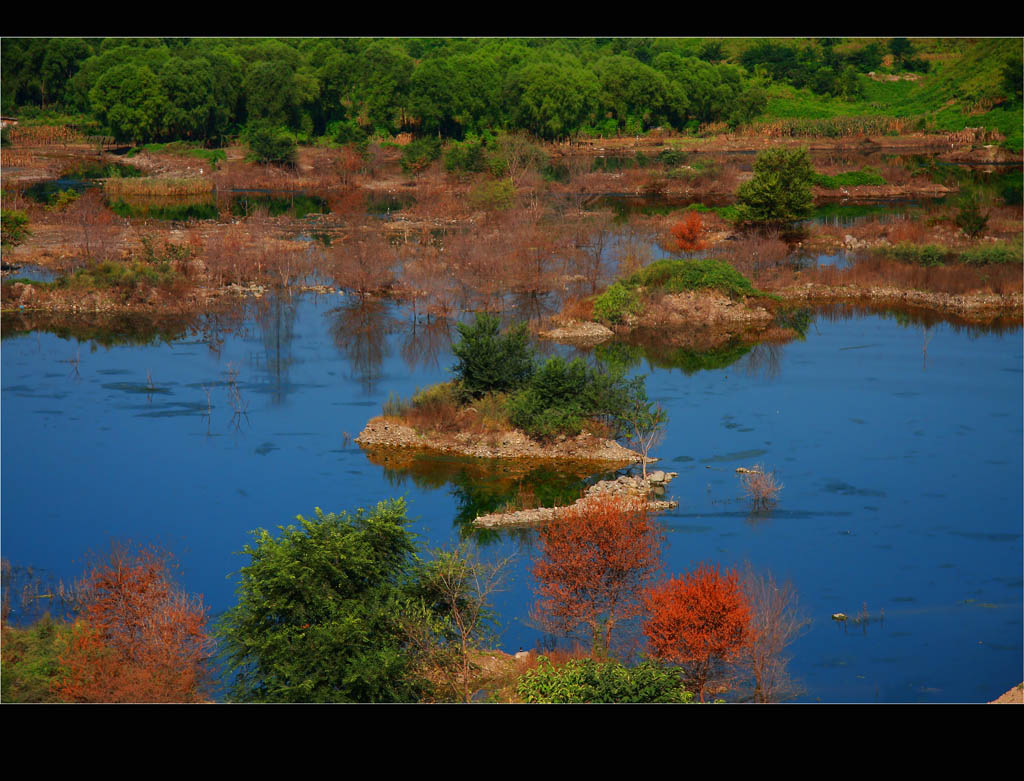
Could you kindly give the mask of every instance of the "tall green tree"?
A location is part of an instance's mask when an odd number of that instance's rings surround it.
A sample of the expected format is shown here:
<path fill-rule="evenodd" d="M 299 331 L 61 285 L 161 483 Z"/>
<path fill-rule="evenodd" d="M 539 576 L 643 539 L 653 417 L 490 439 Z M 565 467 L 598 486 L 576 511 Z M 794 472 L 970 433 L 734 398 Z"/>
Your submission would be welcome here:
<path fill-rule="evenodd" d="M 737 192 L 737 206 L 741 222 L 746 225 L 769 229 L 787 230 L 791 228 L 798 222 L 810 217 L 813 207 L 813 198 L 811 187 L 814 171 L 807 148 L 795 149 L 774 148 L 761 152 L 755 161 L 753 178 L 740 186 Z"/>
<path fill-rule="evenodd" d="M 163 132 L 168 106 L 167 98 L 156 75 L 147 67 L 124 63 L 105 72 L 90 91 L 89 97 L 93 112 L 99 121 L 109 127 L 114 136 L 121 141 L 147 142 L 159 138 Z"/>
<path fill-rule="evenodd" d="M 226 612 L 217 629 L 223 644 L 225 666 L 232 678 L 229 689 L 232 699 L 249 702 L 396 702 L 417 700 L 421 690 L 414 671 L 416 666 L 402 621 L 408 594 L 407 584 L 416 564 L 414 540 L 407 528 L 406 505 L 401 499 L 378 503 L 374 510 L 324 514 L 318 507 L 312 520 L 298 515 L 298 526 L 281 527 L 278 537 L 265 530 L 254 531 L 255 542 L 242 550 L 251 562 L 241 569 L 237 605 Z"/>

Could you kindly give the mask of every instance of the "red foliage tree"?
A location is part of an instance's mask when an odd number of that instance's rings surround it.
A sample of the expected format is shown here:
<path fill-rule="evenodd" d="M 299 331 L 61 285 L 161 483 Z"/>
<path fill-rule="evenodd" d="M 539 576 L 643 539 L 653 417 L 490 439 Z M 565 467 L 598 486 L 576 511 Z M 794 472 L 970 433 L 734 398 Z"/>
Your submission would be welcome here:
<path fill-rule="evenodd" d="M 660 660 L 679 664 L 702 702 L 709 683 L 720 680 L 724 665 L 737 661 L 749 641 L 751 612 L 736 572 L 730 571 L 720 574 L 717 566 L 701 564 L 696 571 L 670 580 L 646 593 L 645 602 L 649 615 L 644 627 L 651 656 Z"/>
<path fill-rule="evenodd" d="M 707 244 L 702 239 L 703 228 L 702 219 L 699 213 L 692 211 L 686 213 L 685 218 L 672 226 L 670 230 L 674 240 L 676 250 L 684 252 L 695 252 L 706 248 Z"/>
<path fill-rule="evenodd" d="M 66 702 L 195 702 L 206 698 L 209 678 L 207 665 L 214 645 L 206 630 L 207 618 L 201 598 L 194 598 L 180 590 L 173 581 L 171 556 L 164 552 L 115 544 L 109 555 L 93 565 L 80 586 L 79 616 L 59 658 L 63 670 L 54 683 L 54 689 Z"/>
<path fill-rule="evenodd" d="M 595 653 L 605 653 L 610 648 L 613 629 L 623 621 L 642 614 L 644 591 L 661 570 L 662 532 L 648 516 L 644 505 L 631 500 L 608 496 L 596 498 L 569 508 L 540 530 L 541 556 L 534 562 L 533 575 L 537 582 L 537 598 L 531 616 L 546 631 L 568 635 L 585 626 L 592 633 Z"/>

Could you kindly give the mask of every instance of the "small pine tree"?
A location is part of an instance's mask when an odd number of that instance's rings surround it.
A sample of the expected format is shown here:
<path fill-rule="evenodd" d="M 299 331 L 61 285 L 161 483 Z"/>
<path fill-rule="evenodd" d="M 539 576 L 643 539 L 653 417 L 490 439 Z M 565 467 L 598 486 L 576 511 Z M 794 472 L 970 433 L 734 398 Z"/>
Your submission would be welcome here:
<path fill-rule="evenodd" d="M 534 358 L 530 348 L 526 322 L 512 328 L 504 335 L 500 335 L 500 322 L 497 317 L 486 313 L 479 313 L 473 325 L 461 324 L 456 325 L 462 340 L 453 346 L 453 352 L 458 361 L 452 369 L 457 376 L 464 392 L 473 397 L 478 397 L 492 391 L 505 392 L 515 390 L 526 384 L 534 370 Z"/>
<path fill-rule="evenodd" d="M 810 217 L 813 208 L 812 181 L 815 173 L 807 149 L 790 150 L 778 148 L 766 150 L 759 154 L 754 165 L 754 177 L 740 186 L 737 192 L 737 206 L 741 223 L 762 228 L 784 230 L 792 228 L 795 224 Z"/>

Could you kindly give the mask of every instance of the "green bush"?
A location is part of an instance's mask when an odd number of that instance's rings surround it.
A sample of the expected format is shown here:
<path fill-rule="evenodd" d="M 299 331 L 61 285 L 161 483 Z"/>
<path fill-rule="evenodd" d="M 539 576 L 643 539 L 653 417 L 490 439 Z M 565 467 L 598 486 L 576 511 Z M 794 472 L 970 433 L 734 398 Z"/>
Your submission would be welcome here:
<path fill-rule="evenodd" d="M 573 436 L 579 434 L 586 421 L 600 417 L 616 429 L 620 428 L 620 418 L 629 408 L 633 400 L 643 393 L 643 377 L 628 381 L 620 370 L 596 370 L 589 367 L 579 358 L 569 362 L 559 357 L 552 357 L 534 373 L 525 387 L 510 397 L 507 403 L 510 422 L 536 439 L 549 439 L 559 435 Z"/>
<path fill-rule="evenodd" d="M 499 333 L 500 323 L 498 317 L 485 313 L 479 313 L 472 325 L 460 323 L 456 326 L 462 339 L 452 347 L 457 363 L 453 368 L 464 394 L 470 397 L 478 397 L 490 392 L 504 392 L 516 390 L 528 381 L 534 370 L 534 359 L 529 343 L 527 324 L 523 323 L 510 329 L 504 336 Z"/>
<path fill-rule="evenodd" d="M 260 125 L 249 131 L 248 140 L 249 153 L 247 157 L 250 161 L 265 164 L 288 165 L 295 165 L 297 150 L 296 144 L 292 137 L 286 132 L 267 125 Z"/>
<path fill-rule="evenodd" d="M 510 208 L 514 203 L 517 191 L 513 182 L 508 179 L 499 179 L 501 180 L 482 183 L 473 188 L 468 195 L 469 202 L 475 208 L 490 210 L 498 210 Z"/>
<path fill-rule="evenodd" d="M 597 661 L 593 659 L 574 659 L 559 667 L 555 668 L 547 657 L 540 657 L 538 667 L 523 674 L 517 684 L 517 693 L 526 703 L 692 703 L 693 695 L 685 690 L 678 670 L 647 662 L 631 668 L 614 661 Z"/>
<path fill-rule="evenodd" d="M 964 251 L 960 257 L 960 261 L 969 265 L 1007 264 L 1024 264 L 1024 249 L 1018 244 L 1014 245 L 1007 243 L 994 243 L 986 246 L 981 246 Z"/>
<path fill-rule="evenodd" d="M 406 173 L 417 173 L 424 169 L 441 156 L 441 140 L 436 137 L 423 137 L 415 140 L 404 146 L 401 155 L 401 168 Z"/>
<path fill-rule="evenodd" d="M 963 191 L 957 202 L 957 213 L 955 217 L 955 224 L 970 238 L 976 238 L 983 233 L 987 226 L 990 214 L 982 211 L 982 198 L 976 189 L 968 188 Z"/>
<path fill-rule="evenodd" d="M 317 507 L 314 519 L 298 518 L 299 526 L 281 527 L 277 538 L 264 529 L 254 532 L 254 545 L 246 545 L 242 553 L 250 557 L 250 564 L 241 568 L 237 605 L 229 609 L 217 626 L 232 699 L 251 702 L 397 702 L 417 700 L 421 691 L 402 616 L 408 585 L 418 566 L 403 500 L 380 502 L 372 512 L 325 514 Z"/>
<path fill-rule="evenodd" d="M 352 143 L 358 145 L 366 144 L 368 140 L 368 135 L 365 129 L 353 119 L 348 119 L 336 123 L 332 128 L 335 142 L 343 145 Z"/>
<path fill-rule="evenodd" d="M 451 142 L 445 151 L 444 160 L 445 170 L 451 173 L 458 172 L 478 173 L 487 170 L 488 166 L 486 142 L 482 139 L 467 139 L 461 142 Z"/>
<path fill-rule="evenodd" d="M 71 628 L 67 623 L 53 620 L 47 613 L 39 621 L 24 629 L 5 626 L 3 630 L 2 665 L 0 700 L 6 703 L 18 702 L 31 703 L 60 702 L 59 698 L 51 691 L 51 683 L 60 671 L 59 652 L 62 646 L 62 636 Z"/>
<path fill-rule="evenodd" d="M 920 245 L 907 242 L 901 242 L 897 244 L 882 250 L 884 254 L 899 261 L 913 263 L 927 267 L 935 267 L 943 265 L 948 260 L 952 259 L 953 253 L 949 248 L 935 244 Z"/>
<path fill-rule="evenodd" d="M 31 231 L 28 227 L 29 221 L 26 211 L 3 209 L 0 213 L 0 238 L 0 244 L 4 247 L 13 247 L 21 244 L 31 235 Z"/>
<path fill-rule="evenodd" d="M 607 290 L 595 299 L 593 311 L 595 320 L 615 324 L 623 322 L 627 314 L 638 315 L 643 309 L 642 304 L 636 291 L 616 281 Z"/>
<path fill-rule="evenodd" d="M 726 262 L 709 258 L 690 260 L 667 259 L 654 262 L 622 281 L 622 285 L 628 288 L 643 287 L 649 290 L 659 290 L 665 293 L 676 293 L 701 289 L 713 289 L 726 294 L 733 298 L 748 297 L 760 297 L 768 295 L 756 289 L 750 281 Z"/>

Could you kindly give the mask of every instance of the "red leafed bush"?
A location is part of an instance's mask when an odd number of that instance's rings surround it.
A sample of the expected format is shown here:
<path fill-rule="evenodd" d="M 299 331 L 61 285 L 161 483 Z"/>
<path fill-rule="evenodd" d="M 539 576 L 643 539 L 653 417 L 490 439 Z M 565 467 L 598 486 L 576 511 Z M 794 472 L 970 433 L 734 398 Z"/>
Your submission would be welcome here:
<path fill-rule="evenodd" d="M 702 563 L 694 572 L 672 579 L 648 592 L 644 598 L 649 616 L 643 630 L 648 640 L 650 655 L 659 660 L 679 664 L 702 702 L 709 684 L 721 681 L 725 665 L 738 660 L 741 652 L 749 642 L 751 611 L 743 592 L 738 574 L 734 571 L 719 572 L 718 567 Z"/>
<path fill-rule="evenodd" d="M 707 244 L 702 238 L 703 230 L 702 218 L 699 213 L 692 211 L 687 213 L 684 219 L 674 224 L 670 229 L 674 240 L 676 249 L 683 252 L 695 252 L 706 248 Z"/>
<path fill-rule="evenodd" d="M 54 683 L 54 690 L 67 702 L 193 702 L 208 699 L 209 674 L 208 663 L 214 645 L 207 632 L 207 615 L 201 599 L 188 595 L 175 585 L 172 577 L 173 567 L 169 553 L 115 544 L 109 555 L 93 565 L 79 588 L 79 616 L 59 658 L 63 670 Z"/>
<path fill-rule="evenodd" d="M 643 592 L 661 570 L 662 532 L 648 516 L 644 506 L 634 501 L 609 496 L 596 498 L 568 509 L 540 530 L 541 555 L 534 563 L 533 574 L 537 584 L 537 599 L 532 612 L 533 619 L 548 632 L 569 635 L 583 627 L 592 635 L 595 653 L 601 654 L 609 650 L 613 629 L 621 622 L 641 614 Z"/>

